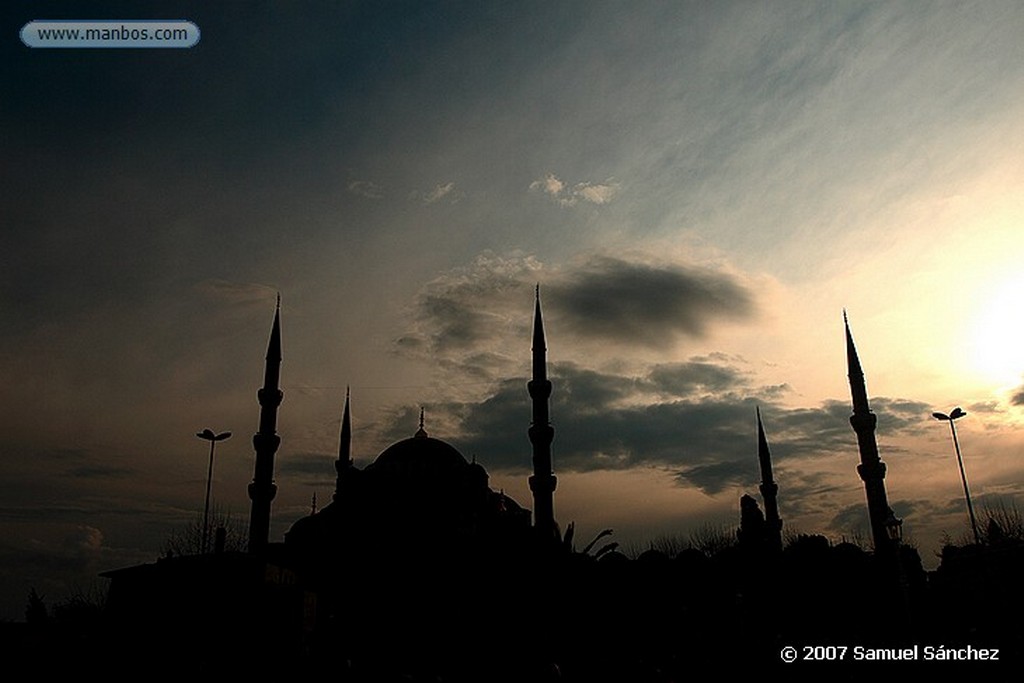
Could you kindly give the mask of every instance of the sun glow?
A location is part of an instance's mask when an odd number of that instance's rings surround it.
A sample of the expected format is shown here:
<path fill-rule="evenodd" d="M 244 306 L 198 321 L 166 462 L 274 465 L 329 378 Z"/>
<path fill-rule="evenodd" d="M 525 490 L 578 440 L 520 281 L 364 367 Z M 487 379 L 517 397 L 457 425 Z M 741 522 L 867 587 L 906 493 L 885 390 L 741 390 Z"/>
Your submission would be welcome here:
<path fill-rule="evenodd" d="M 982 293 L 984 298 L 979 298 L 979 312 L 971 323 L 971 365 L 987 381 L 1000 384 L 1001 389 L 1019 385 L 1024 374 L 1024 294 L 1024 275 L 1015 275 Z"/>

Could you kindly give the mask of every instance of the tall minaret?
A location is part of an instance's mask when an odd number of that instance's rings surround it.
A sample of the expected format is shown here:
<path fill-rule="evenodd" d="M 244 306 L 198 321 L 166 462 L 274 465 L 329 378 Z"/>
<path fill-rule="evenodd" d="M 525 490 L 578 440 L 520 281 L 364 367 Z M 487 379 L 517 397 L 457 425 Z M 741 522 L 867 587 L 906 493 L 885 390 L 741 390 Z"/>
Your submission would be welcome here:
<path fill-rule="evenodd" d="M 557 538 L 557 528 L 553 511 L 553 494 L 558 481 L 553 474 L 551 448 L 554 431 L 549 421 L 549 400 L 552 388 L 551 382 L 547 379 L 546 364 L 546 345 L 540 304 L 538 283 L 535 294 L 535 313 L 532 352 L 532 379 L 527 386 L 532 402 L 532 423 L 528 431 L 533 450 L 533 475 L 528 479 L 534 500 L 534 527 L 541 532 L 542 537 Z"/>
<path fill-rule="evenodd" d="M 335 463 L 335 467 L 337 475 L 336 484 L 333 500 L 337 501 L 342 492 L 344 479 L 353 466 L 353 459 L 351 455 L 351 444 L 352 440 L 350 408 L 350 394 L 347 386 L 342 421 L 339 445 L 339 455 Z"/>
<path fill-rule="evenodd" d="M 773 477 L 771 457 L 761 418 L 759 407 L 756 411 L 758 431 L 758 454 L 761 476 L 761 483 L 759 488 L 765 508 L 766 536 L 766 541 L 772 550 L 778 551 L 782 549 L 782 521 L 779 515 L 777 499 L 778 486 Z"/>
<path fill-rule="evenodd" d="M 887 554 L 894 547 L 887 530 L 887 521 L 894 516 L 888 504 L 884 481 L 887 466 L 880 460 L 875 435 L 877 416 L 870 411 L 864 376 L 850 330 L 845 310 L 844 321 L 846 338 L 848 367 L 848 374 L 852 395 L 853 413 L 850 418 L 850 422 L 857 436 L 861 462 L 856 469 L 864 482 L 874 545 L 876 554 Z"/>
<path fill-rule="evenodd" d="M 276 433 L 277 410 L 283 398 L 283 392 L 279 389 L 281 360 L 280 299 L 279 294 L 266 359 L 264 385 L 258 392 L 260 407 L 259 431 L 253 436 L 253 443 L 256 453 L 254 478 L 248 487 L 248 493 L 252 502 L 249 529 L 249 553 L 263 553 L 269 541 L 270 513 L 271 503 L 278 487 L 273 483 L 274 473 L 274 457 L 280 443 L 280 438 Z"/>

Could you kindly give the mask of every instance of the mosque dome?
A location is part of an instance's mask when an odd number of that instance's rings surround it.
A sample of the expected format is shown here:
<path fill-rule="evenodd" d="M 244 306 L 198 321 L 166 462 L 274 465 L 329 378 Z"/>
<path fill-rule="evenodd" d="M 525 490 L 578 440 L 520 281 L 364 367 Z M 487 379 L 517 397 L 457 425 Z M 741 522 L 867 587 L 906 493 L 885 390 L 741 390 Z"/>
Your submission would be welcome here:
<path fill-rule="evenodd" d="M 443 475 L 448 474 L 463 474 L 470 465 L 466 459 L 456 448 L 444 441 L 427 436 L 424 432 L 418 432 L 416 436 L 399 441 L 385 449 L 371 465 L 367 466 L 367 471 L 372 471 L 402 474 L 407 473 Z"/>

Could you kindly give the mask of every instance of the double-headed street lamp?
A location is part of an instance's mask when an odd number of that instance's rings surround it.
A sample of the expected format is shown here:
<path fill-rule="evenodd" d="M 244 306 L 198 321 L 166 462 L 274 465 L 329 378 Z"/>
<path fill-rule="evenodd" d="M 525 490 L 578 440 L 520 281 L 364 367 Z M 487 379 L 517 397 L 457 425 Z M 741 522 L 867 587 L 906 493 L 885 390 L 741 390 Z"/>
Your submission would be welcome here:
<path fill-rule="evenodd" d="M 940 412 L 933 412 L 933 417 L 941 421 L 946 421 L 949 423 L 964 490 L 966 502 L 970 518 L 973 533 L 976 544 L 981 545 L 981 540 L 969 492 L 968 485 L 961 453 L 956 433 L 954 422 L 967 414 L 959 407 L 955 407 L 948 415 Z"/>
<path fill-rule="evenodd" d="M 213 465 L 215 444 L 219 441 L 225 440 L 231 436 L 231 432 L 225 432 L 218 434 L 207 428 L 195 435 L 201 439 L 210 441 L 210 448 L 208 472 L 202 534 L 202 543 L 201 552 L 204 554 L 208 552 L 209 526 L 208 521 Z"/>

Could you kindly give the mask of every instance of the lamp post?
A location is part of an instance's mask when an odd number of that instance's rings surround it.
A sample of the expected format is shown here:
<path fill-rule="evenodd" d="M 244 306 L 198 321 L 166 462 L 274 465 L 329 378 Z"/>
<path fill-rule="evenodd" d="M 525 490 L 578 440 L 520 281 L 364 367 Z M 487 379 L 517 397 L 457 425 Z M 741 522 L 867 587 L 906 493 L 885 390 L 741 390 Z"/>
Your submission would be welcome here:
<path fill-rule="evenodd" d="M 885 524 L 887 535 L 893 546 L 898 548 L 901 545 L 903 536 L 902 529 L 903 520 L 896 517 L 894 511 L 890 509 Z"/>
<path fill-rule="evenodd" d="M 949 423 L 963 485 L 965 497 L 973 533 L 976 544 L 981 545 L 981 540 L 969 492 L 968 485 L 961 453 L 956 433 L 954 422 L 967 414 L 959 407 L 955 407 L 948 415 L 940 412 L 933 412 L 933 417 L 941 421 L 946 421 Z"/>
<path fill-rule="evenodd" d="M 208 471 L 202 533 L 202 544 L 201 551 L 204 555 L 208 550 L 209 531 L 208 520 L 212 478 L 212 474 L 215 444 L 219 441 L 225 440 L 231 436 L 231 432 L 225 432 L 218 434 L 207 428 L 196 434 L 197 437 L 210 442 L 210 449 Z"/>
<path fill-rule="evenodd" d="M 894 551 L 895 568 L 899 606 L 901 611 L 897 614 L 901 627 L 909 629 L 912 621 L 911 605 L 907 578 L 902 558 L 903 520 L 896 517 L 894 511 L 890 508 L 884 523 L 888 538 Z"/>

